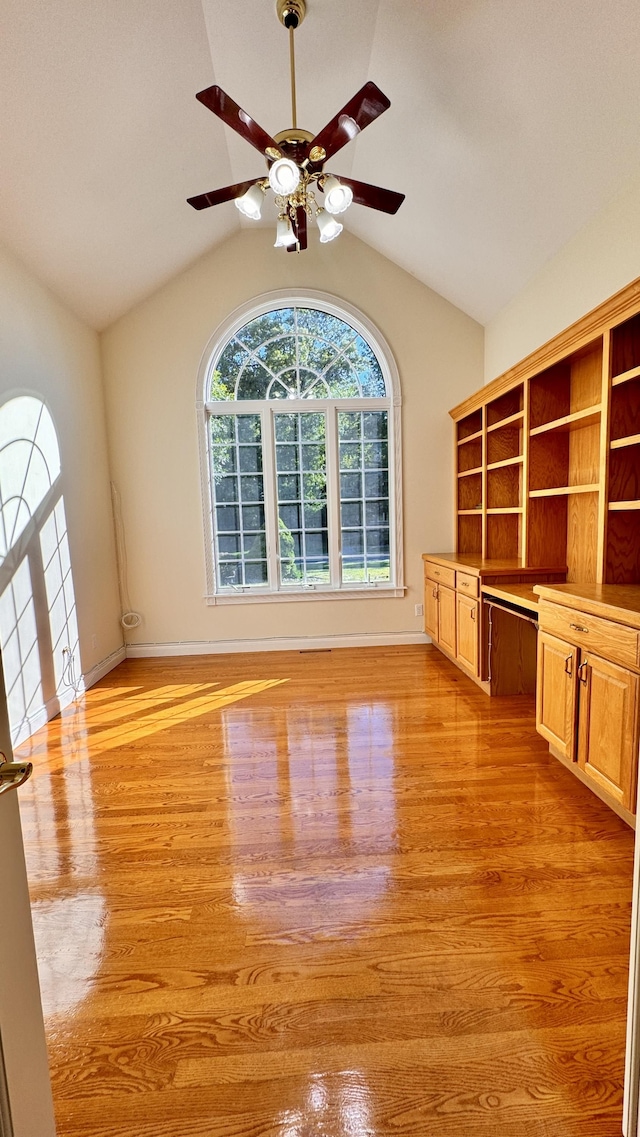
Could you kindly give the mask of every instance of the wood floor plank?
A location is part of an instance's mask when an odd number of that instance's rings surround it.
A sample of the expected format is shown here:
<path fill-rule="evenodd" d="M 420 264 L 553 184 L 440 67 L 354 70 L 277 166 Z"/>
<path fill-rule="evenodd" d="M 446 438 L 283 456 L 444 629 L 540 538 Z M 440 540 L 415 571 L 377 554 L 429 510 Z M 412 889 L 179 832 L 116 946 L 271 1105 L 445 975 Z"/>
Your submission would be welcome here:
<path fill-rule="evenodd" d="M 20 748 L 36 765 L 21 802 L 59 1137 L 357 1137 L 620 1137 L 633 833 L 551 756 L 535 731 L 531 698 L 489 699 L 430 647 L 128 661 Z"/>

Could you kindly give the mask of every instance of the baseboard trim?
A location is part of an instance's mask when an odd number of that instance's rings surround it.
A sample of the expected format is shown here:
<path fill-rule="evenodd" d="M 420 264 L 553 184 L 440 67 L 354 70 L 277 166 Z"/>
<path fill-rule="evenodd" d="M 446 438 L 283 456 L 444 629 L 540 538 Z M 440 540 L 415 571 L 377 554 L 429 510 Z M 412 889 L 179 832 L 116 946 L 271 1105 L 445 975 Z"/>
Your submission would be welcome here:
<path fill-rule="evenodd" d="M 126 648 L 127 658 L 140 658 L 258 652 L 297 651 L 355 647 L 378 647 L 426 644 L 432 641 L 424 632 L 395 632 L 391 633 L 360 633 L 324 636 L 302 637 L 284 637 L 243 640 L 192 641 L 128 644 Z"/>
<path fill-rule="evenodd" d="M 117 649 L 83 675 L 86 690 L 91 687 L 127 658 L 127 650 L 124 644 Z"/>
<path fill-rule="evenodd" d="M 12 746 L 15 748 L 25 741 L 60 713 L 62 706 L 60 698 L 56 695 L 40 706 L 29 716 L 22 719 L 14 733 L 14 729 L 12 726 Z"/>

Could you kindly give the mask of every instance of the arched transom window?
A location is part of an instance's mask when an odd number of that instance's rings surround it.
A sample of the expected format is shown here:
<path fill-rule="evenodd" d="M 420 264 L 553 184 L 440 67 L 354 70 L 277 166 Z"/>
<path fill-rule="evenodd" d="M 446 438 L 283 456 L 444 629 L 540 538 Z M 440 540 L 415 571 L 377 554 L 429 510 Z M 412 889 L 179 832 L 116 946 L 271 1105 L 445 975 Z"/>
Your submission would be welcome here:
<path fill-rule="evenodd" d="M 204 369 L 204 414 L 209 515 L 211 520 L 210 597 L 337 593 L 384 591 L 396 595 L 401 587 L 398 533 L 399 495 L 399 423 L 393 419 L 400 409 L 395 367 L 383 340 L 357 313 L 319 300 L 259 305 L 234 317 L 215 339 Z"/>

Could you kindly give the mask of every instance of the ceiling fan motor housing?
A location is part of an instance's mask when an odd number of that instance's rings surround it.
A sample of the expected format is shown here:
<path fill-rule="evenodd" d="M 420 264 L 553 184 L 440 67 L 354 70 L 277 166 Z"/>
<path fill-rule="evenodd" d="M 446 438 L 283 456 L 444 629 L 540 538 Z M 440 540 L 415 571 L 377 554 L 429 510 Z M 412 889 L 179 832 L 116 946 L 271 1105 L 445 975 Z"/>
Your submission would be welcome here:
<path fill-rule="evenodd" d="M 285 28 L 295 30 L 302 22 L 306 14 L 306 0 L 277 0 L 277 10 L 278 18 Z"/>

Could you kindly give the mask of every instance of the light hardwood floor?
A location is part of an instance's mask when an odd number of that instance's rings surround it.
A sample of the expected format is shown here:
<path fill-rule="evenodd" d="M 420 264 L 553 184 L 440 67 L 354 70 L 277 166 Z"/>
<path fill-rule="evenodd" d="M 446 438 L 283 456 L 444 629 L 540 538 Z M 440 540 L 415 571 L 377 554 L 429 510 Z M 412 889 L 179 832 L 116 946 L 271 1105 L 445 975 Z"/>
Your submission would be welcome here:
<path fill-rule="evenodd" d="M 633 838 L 630 829 L 553 759 L 536 733 L 530 698 L 489 699 L 431 647 L 129 661 L 19 750 L 32 755 L 37 770 L 21 797 L 59 1137 L 584 1137 L 618 1137 L 620 1132 Z"/>

